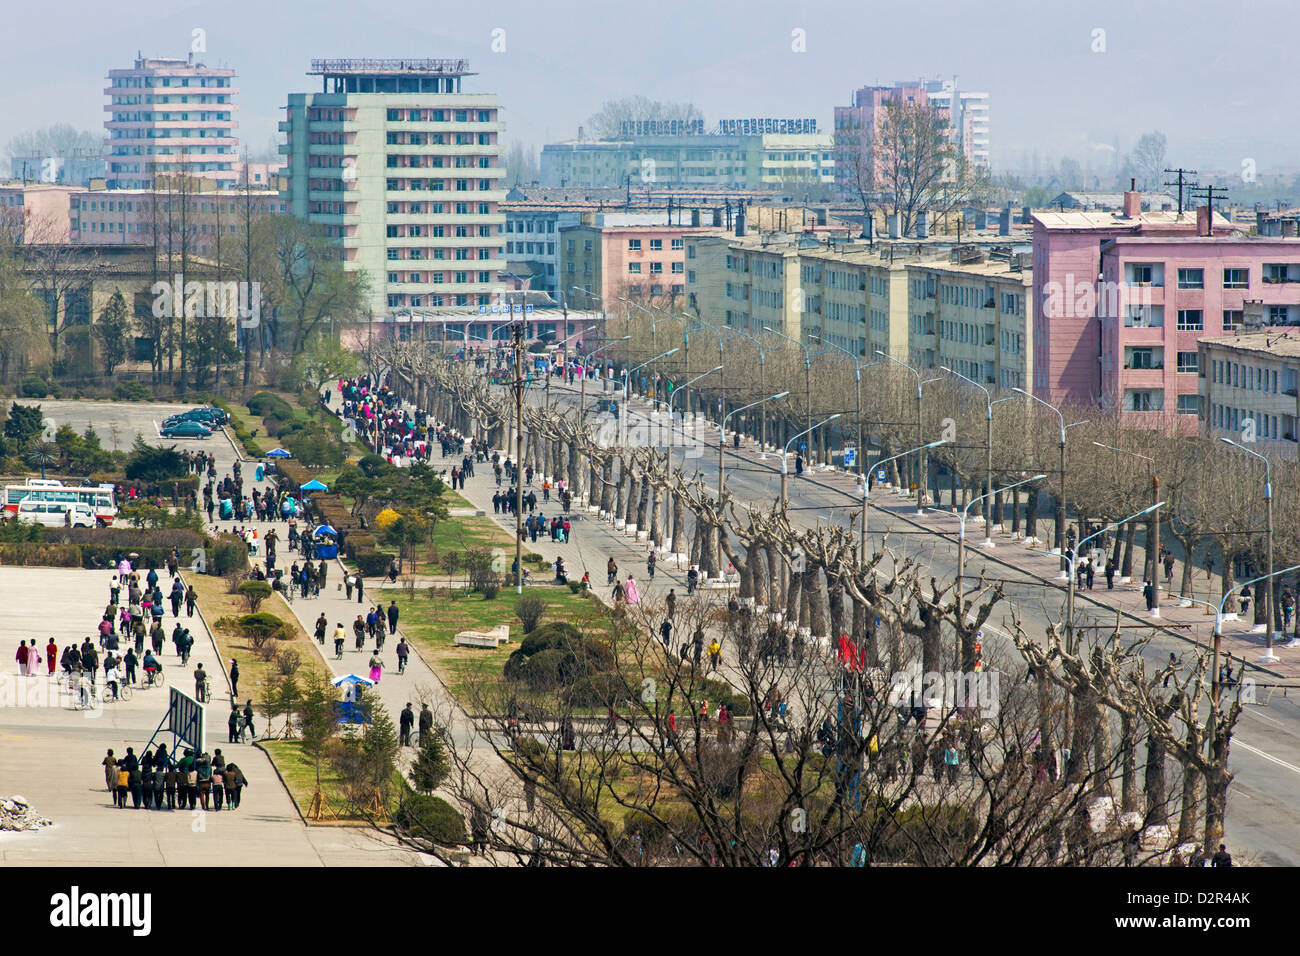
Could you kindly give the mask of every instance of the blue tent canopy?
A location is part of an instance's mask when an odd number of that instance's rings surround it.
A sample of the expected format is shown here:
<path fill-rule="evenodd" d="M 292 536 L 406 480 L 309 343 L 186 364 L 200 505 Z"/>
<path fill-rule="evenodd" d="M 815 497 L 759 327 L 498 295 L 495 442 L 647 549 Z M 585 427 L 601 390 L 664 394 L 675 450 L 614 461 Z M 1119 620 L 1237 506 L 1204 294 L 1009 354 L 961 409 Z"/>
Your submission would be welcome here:
<path fill-rule="evenodd" d="M 337 536 L 337 531 L 327 524 L 323 524 L 316 527 L 313 531 L 313 536 L 324 534 L 333 535 Z"/>
<path fill-rule="evenodd" d="M 277 458 L 286 459 L 292 457 L 292 454 L 280 448 L 276 448 L 267 453 L 266 457 L 271 458 Z"/>
<path fill-rule="evenodd" d="M 328 492 L 328 486 L 316 479 L 313 479 L 301 486 L 302 490 L 311 491 L 317 491 Z"/>

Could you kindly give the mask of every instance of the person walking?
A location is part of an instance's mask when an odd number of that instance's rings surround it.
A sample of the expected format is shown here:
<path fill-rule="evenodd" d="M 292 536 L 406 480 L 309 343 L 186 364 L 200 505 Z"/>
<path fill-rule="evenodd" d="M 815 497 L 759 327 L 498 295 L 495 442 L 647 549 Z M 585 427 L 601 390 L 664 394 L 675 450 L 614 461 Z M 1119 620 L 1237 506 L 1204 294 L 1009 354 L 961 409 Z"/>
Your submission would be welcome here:
<path fill-rule="evenodd" d="M 399 609 L 395 600 L 392 600 L 387 610 L 388 628 L 389 635 L 395 635 L 399 616 Z"/>
<path fill-rule="evenodd" d="M 721 661 L 721 646 L 716 638 L 709 644 L 708 650 L 710 661 L 710 671 L 716 671 L 717 668 Z"/>
<path fill-rule="evenodd" d="M 194 672 L 195 688 L 195 699 L 201 703 L 207 702 L 207 686 L 208 676 L 201 662 L 196 668 Z"/>
<path fill-rule="evenodd" d="M 399 718 L 399 746 L 411 746 L 411 731 L 415 721 L 415 715 L 412 709 L 412 702 L 407 702 L 405 707 L 401 712 Z"/>
<path fill-rule="evenodd" d="M 185 593 L 185 604 L 187 617 L 193 617 L 194 615 L 198 597 L 195 588 L 191 585 Z"/>
<path fill-rule="evenodd" d="M 360 572 L 358 572 L 355 577 L 357 596 L 357 602 L 359 605 L 364 603 L 364 581 Z"/>
<path fill-rule="evenodd" d="M 634 604 L 639 603 L 640 599 L 639 589 L 631 573 L 630 572 L 624 586 L 624 597 L 628 604 Z"/>
<path fill-rule="evenodd" d="M 256 739 L 254 723 L 254 713 L 251 699 L 248 699 L 242 713 L 243 720 L 240 735 L 242 741 L 243 729 L 247 730 L 252 740 Z"/>
<path fill-rule="evenodd" d="M 419 732 L 418 743 L 422 747 L 426 739 L 426 735 L 432 733 L 433 723 L 433 715 L 427 703 L 422 702 L 420 714 L 418 716 L 418 728 Z"/>
<path fill-rule="evenodd" d="M 1114 580 L 1116 572 L 1116 565 L 1113 557 L 1108 557 L 1104 571 L 1108 590 L 1113 590 L 1114 586 Z"/>
<path fill-rule="evenodd" d="M 322 611 L 314 626 L 314 631 L 315 637 L 320 645 L 324 647 L 326 632 L 328 628 L 327 616 Z"/>
<path fill-rule="evenodd" d="M 48 672 L 48 676 L 53 677 L 55 673 L 58 656 L 58 648 L 52 636 L 46 646 L 46 657 Z"/>
<path fill-rule="evenodd" d="M 228 718 L 228 743 L 239 743 L 239 729 L 240 717 L 237 705 L 232 703 L 231 707 L 231 711 Z"/>
<path fill-rule="evenodd" d="M 648 579 L 652 582 L 654 578 L 656 567 L 656 556 L 654 546 L 651 544 L 647 559 L 647 569 Z"/>
<path fill-rule="evenodd" d="M 232 658 L 230 664 L 230 678 L 232 689 L 232 699 L 238 697 L 239 666 L 236 659 Z"/>
<path fill-rule="evenodd" d="M 676 599 L 675 589 L 670 587 L 670 591 L 666 597 L 666 612 L 669 619 L 673 619 L 675 612 L 677 597 Z"/>
<path fill-rule="evenodd" d="M 1150 612 L 1154 610 L 1155 606 L 1155 591 L 1151 581 L 1144 581 L 1143 586 L 1143 594 L 1146 604 L 1147 611 Z"/>
<path fill-rule="evenodd" d="M 108 749 L 106 757 L 101 761 L 104 768 L 106 785 L 109 792 L 114 799 L 114 805 L 117 805 L 116 795 L 117 781 L 117 766 L 118 762 L 115 757 L 113 749 Z"/>
<path fill-rule="evenodd" d="M 401 637 L 396 647 L 396 653 L 398 660 L 398 674 L 404 673 L 407 663 L 409 655 L 409 646 L 406 642 L 404 637 Z"/>
<path fill-rule="evenodd" d="M 372 655 L 368 663 L 370 680 L 376 684 L 379 683 L 382 675 L 382 663 L 378 655 L 379 654 L 378 647 L 372 651 Z"/>

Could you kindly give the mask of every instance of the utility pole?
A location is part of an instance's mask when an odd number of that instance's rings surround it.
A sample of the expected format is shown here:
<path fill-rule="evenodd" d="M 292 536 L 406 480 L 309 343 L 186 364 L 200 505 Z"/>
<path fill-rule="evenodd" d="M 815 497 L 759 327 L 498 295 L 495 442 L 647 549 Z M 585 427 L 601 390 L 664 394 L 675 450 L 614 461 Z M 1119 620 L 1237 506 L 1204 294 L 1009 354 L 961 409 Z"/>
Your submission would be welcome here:
<path fill-rule="evenodd" d="M 523 326 L 521 321 L 514 326 L 515 379 L 516 445 L 514 473 L 516 491 L 515 512 L 515 562 L 516 594 L 522 594 L 522 514 L 523 494 L 522 453 L 523 449 L 522 416 L 524 380 L 523 375 Z"/>
<path fill-rule="evenodd" d="M 1220 200 L 1227 198 L 1228 190 L 1224 187 L 1218 187 L 1212 184 L 1205 187 L 1196 188 L 1191 190 L 1193 195 L 1201 194 L 1205 197 L 1210 214 L 1210 228 L 1212 233 L 1213 226 L 1212 215 L 1213 217 L 1215 193 L 1218 193 Z"/>
<path fill-rule="evenodd" d="M 1185 176 L 1193 176 L 1197 174 L 1196 170 L 1180 168 L 1174 169 L 1164 169 L 1164 173 L 1176 174 L 1176 179 L 1172 181 L 1167 181 L 1162 185 L 1169 186 L 1177 186 L 1178 192 L 1178 216 L 1182 216 L 1184 209 L 1184 189 L 1197 186 L 1196 180 L 1186 181 Z"/>

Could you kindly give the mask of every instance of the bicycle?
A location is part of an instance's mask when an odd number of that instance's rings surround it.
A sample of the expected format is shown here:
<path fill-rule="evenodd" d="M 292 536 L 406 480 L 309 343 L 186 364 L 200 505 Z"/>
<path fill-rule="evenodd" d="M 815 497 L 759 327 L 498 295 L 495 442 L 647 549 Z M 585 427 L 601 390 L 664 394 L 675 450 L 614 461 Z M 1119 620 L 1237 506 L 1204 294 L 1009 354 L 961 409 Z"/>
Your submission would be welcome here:
<path fill-rule="evenodd" d="M 145 669 L 145 678 L 141 683 L 141 689 L 146 690 L 162 685 L 162 677 L 161 670 Z"/>
<path fill-rule="evenodd" d="M 133 690 L 130 684 L 126 683 L 123 679 L 118 682 L 116 701 L 129 701 L 133 695 Z"/>
<path fill-rule="evenodd" d="M 210 679 L 205 679 L 201 685 L 196 689 L 198 701 L 202 703 L 209 703 L 211 700 L 211 689 Z"/>

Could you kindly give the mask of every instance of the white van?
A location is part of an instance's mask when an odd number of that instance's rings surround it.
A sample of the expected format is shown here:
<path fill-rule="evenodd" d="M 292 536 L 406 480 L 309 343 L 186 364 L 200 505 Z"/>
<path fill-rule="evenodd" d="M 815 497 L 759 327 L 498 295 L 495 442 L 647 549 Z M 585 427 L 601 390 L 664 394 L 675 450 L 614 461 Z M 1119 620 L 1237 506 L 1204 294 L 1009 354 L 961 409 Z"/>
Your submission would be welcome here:
<path fill-rule="evenodd" d="M 18 504 L 17 520 L 49 527 L 95 527 L 97 523 L 94 511 L 88 504 L 73 502 L 69 503 L 41 501 L 26 499 Z"/>

